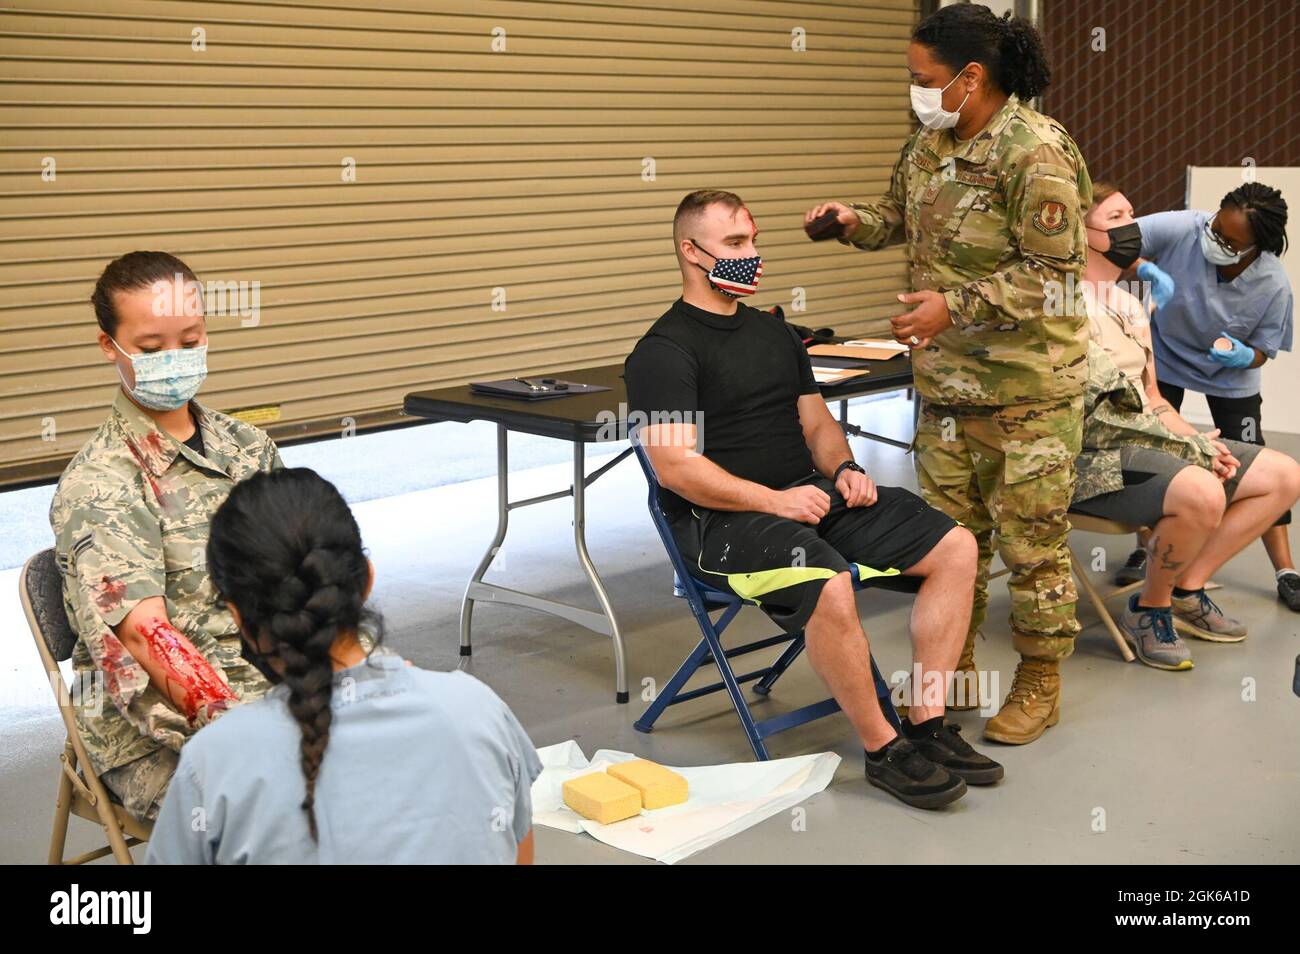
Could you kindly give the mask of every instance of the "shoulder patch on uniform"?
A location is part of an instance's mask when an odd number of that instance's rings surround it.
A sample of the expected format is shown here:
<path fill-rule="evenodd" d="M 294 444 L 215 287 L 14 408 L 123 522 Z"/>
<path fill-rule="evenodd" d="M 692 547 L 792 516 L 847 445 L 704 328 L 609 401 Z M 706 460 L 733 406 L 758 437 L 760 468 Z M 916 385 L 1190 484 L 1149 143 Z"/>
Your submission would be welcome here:
<path fill-rule="evenodd" d="M 1045 235 L 1056 235 L 1065 230 L 1069 225 L 1068 216 L 1064 202 L 1049 199 L 1043 199 L 1031 217 L 1031 221 L 1034 227 Z"/>

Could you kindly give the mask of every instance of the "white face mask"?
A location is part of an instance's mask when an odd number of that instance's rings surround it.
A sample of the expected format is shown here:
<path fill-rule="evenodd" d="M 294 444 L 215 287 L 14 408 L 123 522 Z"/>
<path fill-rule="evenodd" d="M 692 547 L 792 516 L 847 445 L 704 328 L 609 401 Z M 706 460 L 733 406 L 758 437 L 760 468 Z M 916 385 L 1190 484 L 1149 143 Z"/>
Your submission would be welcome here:
<path fill-rule="evenodd" d="M 1203 255 L 1208 262 L 1217 266 L 1226 266 L 1238 263 L 1244 255 L 1248 254 L 1254 246 L 1235 253 L 1230 251 L 1221 245 L 1211 229 L 1211 223 L 1207 221 L 1200 234 L 1200 245 Z"/>
<path fill-rule="evenodd" d="M 160 411 L 174 410 L 184 406 L 196 395 L 206 376 L 206 344 L 198 347 L 134 354 L 127 353 L 114 339 L 110 339 L 116 349 L 131 361 L 135 383 L 134 387 L 128 387 L 119 365 L 119 375 L 129 394 L 145 407 Z"/>
<path fill-rule="evenodd" d="M 956 111 L 947 111 L 942 108 L 942 94 L 961 76 L 960 71 L 951 82 L 941 89 L 922 87 L 914 84 L 910 86 L 911 105 L 920 122 L 929 129 L 939 130 L 953 127 L 957 124 L 960 114 L 960 110 L 970 96 L 969 91 Z"/>

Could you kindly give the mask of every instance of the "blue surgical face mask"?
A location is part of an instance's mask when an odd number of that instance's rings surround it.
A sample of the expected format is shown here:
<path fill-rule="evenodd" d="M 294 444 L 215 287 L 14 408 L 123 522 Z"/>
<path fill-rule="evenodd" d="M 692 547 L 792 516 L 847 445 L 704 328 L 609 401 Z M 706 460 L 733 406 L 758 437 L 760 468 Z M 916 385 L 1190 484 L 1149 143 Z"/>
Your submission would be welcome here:
<path fill-rule="evenodd" d="M 174 410 L 184 406 L 197 394 L 206 376 L 206 345 L 148 353 L 130 354 L 123 350 L 114 339 L 110 339 L 118 350 L 131 361 L 135 383 L 135 388 L 129 388 L 119 366 L 119 371 L 124 387 L 135 400 L 144 407 L 160 411 Z"/>

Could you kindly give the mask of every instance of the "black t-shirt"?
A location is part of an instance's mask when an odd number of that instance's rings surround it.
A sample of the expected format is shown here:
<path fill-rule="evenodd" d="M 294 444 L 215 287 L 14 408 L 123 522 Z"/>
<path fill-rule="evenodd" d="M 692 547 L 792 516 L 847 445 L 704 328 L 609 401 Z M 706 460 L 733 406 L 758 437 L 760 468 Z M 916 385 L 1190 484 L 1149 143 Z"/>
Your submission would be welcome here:
<path fill-rule="evenodd" d="M 653 425 L 655 412 L 684 415 L 667 419 L 697 425 L 703 455 L 733 475 L 774 488 L 784 487 L 816 471 L 800 425 L 797 402 L 800 395 L 819 393 L 806 349 L 792 327 L 775 315 L 739 303 L 735 316 L 716 315 L 678 299 L 643 336 L 624 363 L 629 412 L 644 414 Z M 661 487 L 660 502 L 671 521 L 685 513 L 691 504 Z"/>
<path fill-rule="evenodd" d="M 205 447 L 202 436 L 201 430 L 196 419 L 194 432 L 192 437 L 182 442 L 196 452 L 200 457 L 205 457 Z"/>

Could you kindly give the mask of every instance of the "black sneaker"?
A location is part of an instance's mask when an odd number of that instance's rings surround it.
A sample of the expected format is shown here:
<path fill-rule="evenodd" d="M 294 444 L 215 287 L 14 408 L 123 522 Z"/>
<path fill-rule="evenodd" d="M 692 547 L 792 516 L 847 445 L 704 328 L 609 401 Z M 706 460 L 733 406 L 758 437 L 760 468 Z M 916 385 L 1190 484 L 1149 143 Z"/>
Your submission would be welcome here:
<path fill-rule="evenodd" d="M 871 784 L 888 792 L 911 807 L 927 809 L 937 809 L 952 803 L 966 793 L 967 786 L 964 780 L 930 761 L 904 737 L 898 736 L 885 747 L 879 758 L 874 760 L 869 756 L 865 757 L 866 778 Z"/>
<path fill-rule="evenodd" d="M 1293 573 L 1287 573 L 1280 577 L 1277 582 L 1278 597 L 1294 612 L 1300 612 L 1300 575 Z"/>
<path fill-rule="evenodd" d="M 1146 550 L 1140 547 L 1131 552 L 1126 563 L 1117 570 L 1114 577 L 1115 584 L 1121 586 L 1143 581 L 1145 577 L 1147 558 Z"/>
<path fill-rule="evenodd" d="M 1004 777 L 1003 765 L 981 754 L 960 736 L 961 726 L 948 723 L 922 737 L 907 735 L 908 741 L 931 762 L 973 785 L 988 785 L 996 783 Z"/>

